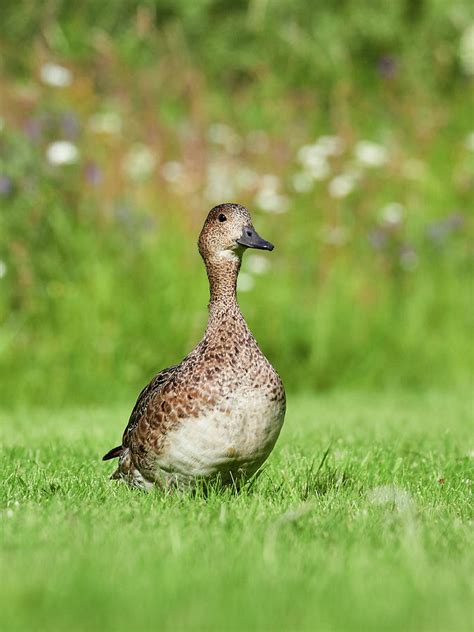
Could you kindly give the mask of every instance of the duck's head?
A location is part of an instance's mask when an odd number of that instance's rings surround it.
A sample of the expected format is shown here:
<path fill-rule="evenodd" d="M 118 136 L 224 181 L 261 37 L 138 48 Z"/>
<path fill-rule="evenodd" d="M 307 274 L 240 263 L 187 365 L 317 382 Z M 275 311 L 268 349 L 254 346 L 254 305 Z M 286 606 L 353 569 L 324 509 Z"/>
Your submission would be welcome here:
<path fill-rule="evenodd" d="M 252 248 L 272 251 L 274 245 L 260 237 L 253 226 L 249 211 L 242 205 L 231 203 L 225 203 L 212 208 L 206 219 L 198 240 L 199 252 L 205 261 L 218 258 L 229 258 L 240 257 L 246 248 Z"/>

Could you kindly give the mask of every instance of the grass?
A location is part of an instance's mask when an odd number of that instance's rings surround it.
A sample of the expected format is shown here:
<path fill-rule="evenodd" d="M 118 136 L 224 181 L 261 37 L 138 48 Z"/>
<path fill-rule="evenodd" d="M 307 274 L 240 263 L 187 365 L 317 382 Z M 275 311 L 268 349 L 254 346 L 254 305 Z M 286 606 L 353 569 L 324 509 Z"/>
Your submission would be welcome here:
<path fill-rule="evenodd" d="M 410 394 L 394 391 L 375 395 L 348 392 L 291 397 L 284 432 L 263 473 L 250 488 L 237 495 L 230 490 L 211 490 L 209 495 L 141 493 L 106 480 L 111 466 L 100 462 L 100 456 L 118 441 L 129 407 L 52 412 L 26 409 L 0 414 L 2 450 L 1 565 L 4 577 L 0 599 L 3 630 L 142 630 L 146 629 L 261 630 L 468 630 L 472 622 L 472 520 L 470 498 L 472 451 L 472 396 L 467 392 Z"/>

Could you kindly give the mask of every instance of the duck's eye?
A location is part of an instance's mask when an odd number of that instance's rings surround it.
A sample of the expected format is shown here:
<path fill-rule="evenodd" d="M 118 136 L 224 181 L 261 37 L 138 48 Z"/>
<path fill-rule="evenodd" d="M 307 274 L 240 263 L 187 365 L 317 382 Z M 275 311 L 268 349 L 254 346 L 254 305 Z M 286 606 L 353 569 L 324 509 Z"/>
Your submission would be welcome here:
<path fill-rule="evenodd" d="M 218 217 L 218 219 L 221 223 L 222 222 L 226 221 L 227 218 L 226 217 L 224 214 L 220 214 Z"/>

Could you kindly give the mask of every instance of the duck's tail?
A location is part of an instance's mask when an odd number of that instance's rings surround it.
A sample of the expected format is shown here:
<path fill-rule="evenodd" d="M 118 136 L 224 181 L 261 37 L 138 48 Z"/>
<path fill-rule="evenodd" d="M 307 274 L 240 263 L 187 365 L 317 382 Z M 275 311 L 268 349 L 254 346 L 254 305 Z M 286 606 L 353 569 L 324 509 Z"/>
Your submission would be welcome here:
<path fill-rule="evenodd" d="M 117 446 L 104 455 L 103 460 L 109 460 L 115 458 L 119 458 L 117 469 L 111 474 L 110 479 L 115 480 L 123 480 L 131 486 L 143 489 L 148 489 L 153 487 L 153 483 L 145 479 L 137 469 L 132 460 L 129 448 L 126 448 L 122 446 Z"/>
<path fill-rule="evenodd" d="M 102 458 L 103 461 L 109 460 L 111 459 L 120 457 L 122 454 L 124 449 L 122 445 L 115 447 L 105 454 Z"/>

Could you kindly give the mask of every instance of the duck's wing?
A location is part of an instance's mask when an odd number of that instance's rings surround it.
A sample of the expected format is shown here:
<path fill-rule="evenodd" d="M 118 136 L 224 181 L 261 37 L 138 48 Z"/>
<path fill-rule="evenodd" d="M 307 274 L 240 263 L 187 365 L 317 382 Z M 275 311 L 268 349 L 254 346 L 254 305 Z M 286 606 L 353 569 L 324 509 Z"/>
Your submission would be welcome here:
<path fill-rule="evenodd" d="M 153 378 L 149 384 L 143 389 L 139 395 L 131 414 L 127 425 L 123 434 L 122 444 L 114 448 L 104 455 L 102 460 L 107 460 L 120 457 L 124 448 L 128 447 L 130 435 L 137 425 L 142 415 L 143 415 L 152 396 L 159 392 L 172 376 L 179 365 L 174 365 L 163 370 Z"/>

